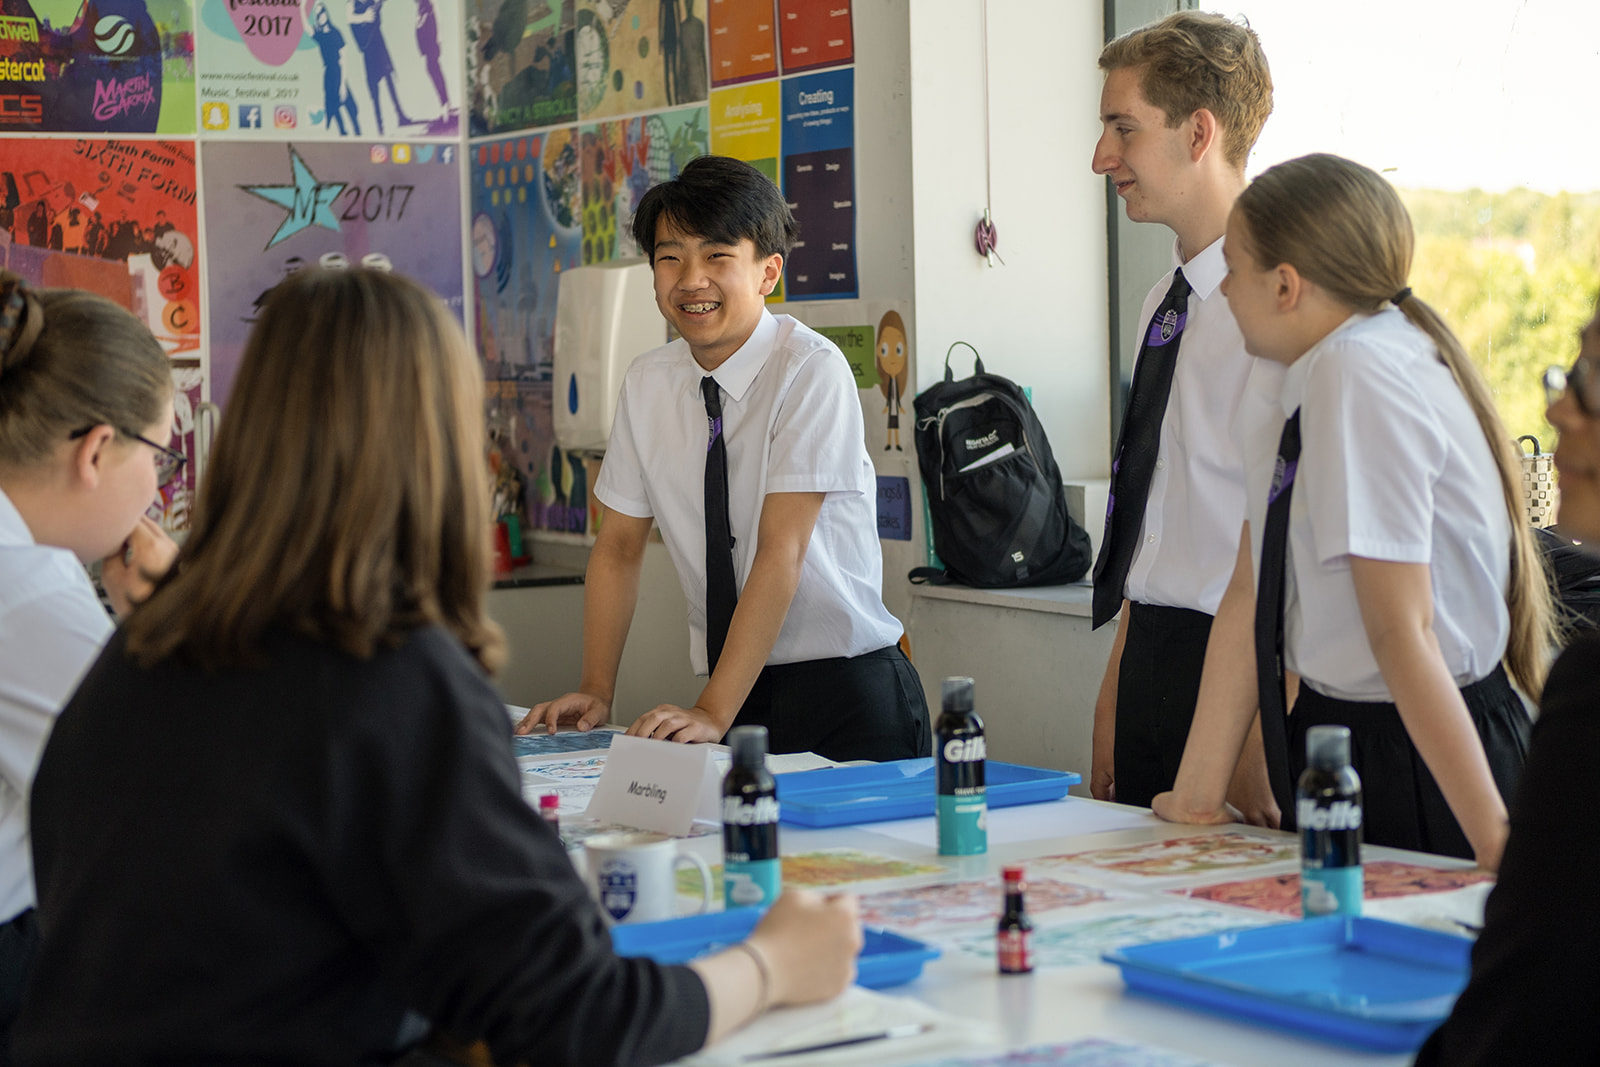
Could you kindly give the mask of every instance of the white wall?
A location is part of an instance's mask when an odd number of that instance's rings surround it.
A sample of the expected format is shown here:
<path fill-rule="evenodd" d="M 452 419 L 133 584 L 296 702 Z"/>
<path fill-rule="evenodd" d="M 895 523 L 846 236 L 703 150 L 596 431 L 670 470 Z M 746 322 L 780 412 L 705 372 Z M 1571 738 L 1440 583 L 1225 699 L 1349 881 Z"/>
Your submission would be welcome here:
<path fill-rule="evenodd" d="M 1075 0 L 1008 0 L 989 4 L 988 112 L 994 216 L 1005 266 L 992 268 L 973 250 L 972 231 L 985 206 L 985 122 L 981 0 L 915 0 L 910 13 L 915 286 L 919 390 L 938 380 L 948 344 L 965 339 L 980 349 L 988 369 L 1032 388 L 1032 399 L 1066 480 L 1105 478 L 1109 471 L 1109 373 L 1104 180 L 1090 171 L 1101 79 L 1095 62 L 1103 42 L 1101 5 Z M 970 372 L 970 354 L 961 350 L 951 362 L 958 376 Z"/>

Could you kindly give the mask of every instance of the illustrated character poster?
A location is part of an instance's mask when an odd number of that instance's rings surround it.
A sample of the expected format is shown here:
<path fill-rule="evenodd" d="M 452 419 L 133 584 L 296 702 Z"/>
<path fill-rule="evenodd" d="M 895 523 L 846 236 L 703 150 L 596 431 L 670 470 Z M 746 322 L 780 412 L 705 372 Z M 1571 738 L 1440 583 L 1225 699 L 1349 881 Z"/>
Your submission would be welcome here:
<path fill-rule="evenodd" d="M 593 119 L 704 101 L 708 90 L 707 32 L 700 0 L 577 0 L 574 46 L 579 118 Z"/>
<path fill-rule="evenodd" d="M 287 274 L 304 267 L 366 265 L 403 273 L 430 287 L 460 316 L 463 311 L 459 163 L 456 146 L 425 143 L 365 146 L 307 142 L 206 143 L 202 146 L 207 231 L 214 236 L 209 263 L 211 400 L 225 407 L 246 337 L 265 293 Z"/>
<path fill-rule="evenodd" d="M 576 128 L 563 126 L 543 133 L 478 144 L 472 147 L 470 245 L 477 346 L 486 367 L 486 414 L 499 514 L 515 514 L 532 527 L 582 533 L 588 526 L 588 487 L 593 477 L 582 456 L 568 456 L 555 446 L 551 394 L 555 313 L 561 273 L 579 264 L 582 238 L 579 158 Z"/>
<path fill-rule="evenodd" d="M 10 240 L 0 239 L 0 265 L 38 286 L 89 289 L 131 310 L 143 320 L 173 359 L 175 410 L 174 445 L 191 458 L 182 477 L 163 491 L 160 521 L 173 531 L 187 527 L 194 472 L 194 412 L 201 398 L 199 275 L 194 155 L 191 143 L 150 140 L 24 138 L 7 140 L 0 161 L 0 227 Z"/>
<path fill-rule="evenodd" d="M 792 300 L 856 297 L 858 288 L 855 246 L 853 69 L 848 68 L 782 80 L 783 132 L 783 189 L 800 225 L 800 239 L 792 251 L 786 273 L 786 296 Z"/>
<path fill-rule="evenodd" d="M 397 139 L 457 135 L 459 127 L 462 48 L 460 7 L 457 0 L 263 0 L 247 4 L 226 0 L 199 0 L 200 64 L 199 76 L 200 129 L 241 138 L 261 137 Z"/>
<path fill-rule="evenodd" d="M 587 265 L 641 254 L 628 229 L 638 202 L 650 187 L 675 177 L 689 160 L 708 153 L 709 113 L 703 105 L 630 119 L 580 126 L 579 137 L 582 184 L 583 235 L 582 262 Z"/>
<path fill-rule="evenodd" d="M 574 122 L 577 117 L 576 70 L 574 63 L 574 0 L 470 0 L 466 33 L 466 50 L 470 103 L 469 133 L 474 136 Z"/>
<path fill-rule="evenodd" d="M 57 132 L 88 133 L 194 133 L 194 47 L 190 0 L 0 0 L 0 133 Z"/>

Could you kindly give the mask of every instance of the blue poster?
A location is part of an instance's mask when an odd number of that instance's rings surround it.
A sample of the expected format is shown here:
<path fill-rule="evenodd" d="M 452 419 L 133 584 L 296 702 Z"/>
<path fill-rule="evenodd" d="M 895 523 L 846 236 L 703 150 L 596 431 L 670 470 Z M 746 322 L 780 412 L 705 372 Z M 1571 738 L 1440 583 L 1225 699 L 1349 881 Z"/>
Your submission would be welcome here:
<path fill-rule="evenodd" d="M 783 192 L 800 226 L 800 237 L 785 269 L 786 299 L 855 298 L 859 289 L 855 249 L 854 138 L 853 69 L 847 68 L 782 80 Z"/>

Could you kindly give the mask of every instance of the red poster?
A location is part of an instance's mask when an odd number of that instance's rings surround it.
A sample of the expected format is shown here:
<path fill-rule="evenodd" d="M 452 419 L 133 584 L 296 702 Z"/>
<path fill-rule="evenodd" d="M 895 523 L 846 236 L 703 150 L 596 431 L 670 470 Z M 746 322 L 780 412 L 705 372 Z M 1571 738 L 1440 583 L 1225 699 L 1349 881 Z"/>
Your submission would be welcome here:
<path fill-rule="evenodd" d="M 709 19 L 711 80 L 714 87 L 760 78 L 777 76 L 778 70 L 776 28 L 773 0 L 710 0 Z"/>
<path fill-rule="evenodd" d="M 820 67 L 850 63 L 853 59 L 851 0 L 778 0 L 783 72 L 788 73 Z"/>

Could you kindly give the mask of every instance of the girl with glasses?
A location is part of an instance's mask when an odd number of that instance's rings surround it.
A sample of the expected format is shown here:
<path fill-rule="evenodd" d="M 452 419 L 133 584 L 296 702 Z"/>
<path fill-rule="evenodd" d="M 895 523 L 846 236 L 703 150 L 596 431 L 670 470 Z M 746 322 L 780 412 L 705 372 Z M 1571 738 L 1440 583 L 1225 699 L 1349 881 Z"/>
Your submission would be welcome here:
<path fill-rule="evenodd" d="M 267 295 L 244 354 L 189 535 L 170 573 L 104 650 L 47 745 L 33 794 L 33 843 L 45 936 L 15 1045 L 29 1062 L 380 1063 L 402 1056 L 429 1028 L 463 1042 L 486 1041 L 497 1063 L 644 1064 L 678 1059 L 773 1005 L 829 998 L 847 985 L 861 938 L 852 903 L 795 895 L 778 900 L 747 942 L 684 967 L 616 957 L 600 913 L 552 830 L 522 799 L 506 710 L 487 677 L 504 656 L 502 634 L 485 612 L 492 546 L 481 372 L 445 305 L 413 281 L 364 268 L 296 272 Z"/>
<path fill-rule="evenodd" d="M 60 289 L 34 290 L 15 274 L 0 272 L 0 922 L 0 1062 L 9 1062 L 9 1034 L 37 941 L 32 870 L 29 858 L 27 800 L 40 751 L 57 714 L 113 629 L 82 565 L 103 559 L 102 581 L 119 614 L 149 588 L 149 578 L 165 570 L 175 547 L 144 514 L 155 499 L 163 477 L 151 454 L 172 432 L 173 390 L 167 357 L 148 329 L 126 310 L 90 292 Z"/>
<path fill-rule="evenodd" d="M 1351 729 L 1353 761 L 1364 787 L 1363 831 L 1370 843 L 1473 858 L 1485 869 L 1496 868 L 1506 835 L 1506 806 L 1524 762 L 1530 721 L 1511 682 L 1533 695 L 1541 690 L 1552 639 L 1550 593 L 1521 505 L 1521 469 L 1485 385 L 1445 322 L 1406 286 L 1414 240 L 1410 220 L 1394 189 L 1372 170 L 1332 155 L 1311 155 L 1270 168 L 1242 193 L 1229 220 L 1224 290 L 1251 354 L 1288 366 L 1274 424 L 1247 428 L 1247 516 L 1228 606 L 1228 639 L 1208 654 L 1199 707 L 1174 791 L 1157 797 L 1156 813 L 1186 823 L 1228 821 L 1222 798 L 1259 701 L 1268 762 L 1289 761 L 1280 782 L 1293 783 L 1305 766 L 1305 733 L 1314 724 L 1340 724 Z M 1299 695 L 1285 724 L 1279 650 L 1283 669 L 1300 675 Z"/>

